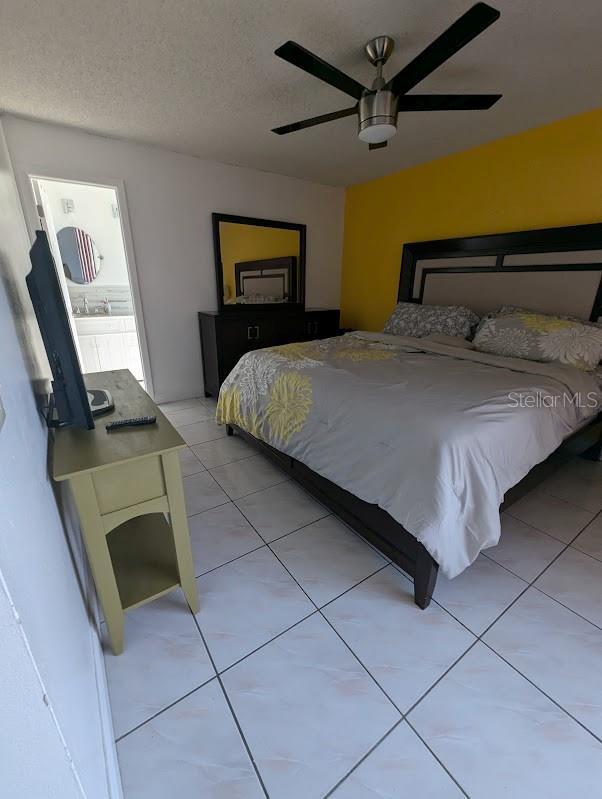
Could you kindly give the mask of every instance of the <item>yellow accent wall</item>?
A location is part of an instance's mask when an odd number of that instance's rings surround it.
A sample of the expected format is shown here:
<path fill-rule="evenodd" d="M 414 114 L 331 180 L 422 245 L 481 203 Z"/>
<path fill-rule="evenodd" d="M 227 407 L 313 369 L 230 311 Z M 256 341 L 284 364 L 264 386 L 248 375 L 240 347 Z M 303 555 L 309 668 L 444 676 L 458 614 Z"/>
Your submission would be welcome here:
<path fill-rule="evenodd" d="M 343 324 L 359 329 L 380 330 L 396 301 L 402 249 L 405 242 L 597 222 L 602 221 L 602 108 L 563 120 L 348 188 L 346 194 L 341 303 Z"/>
<path fill-rule="evenodd" d="M 291 256 L 300 257 L 300 242 L 299 231 L 293 230 L 258 226 L 227 222 L 219 222 L 221 252 L 225 293 L 229 289 L 229 298 L 235 298 L 235 277 L 234 264 L 240 262 Z"/>

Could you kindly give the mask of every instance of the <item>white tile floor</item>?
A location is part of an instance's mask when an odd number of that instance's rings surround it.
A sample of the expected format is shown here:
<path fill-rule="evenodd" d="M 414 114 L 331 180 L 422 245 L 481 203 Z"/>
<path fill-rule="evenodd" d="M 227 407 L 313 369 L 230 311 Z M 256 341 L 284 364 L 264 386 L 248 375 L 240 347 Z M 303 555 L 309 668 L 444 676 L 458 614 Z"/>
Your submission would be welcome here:
<path fill-rule="evenodd" d="M 193 617 L 179 591 L 127 614 L 125 653 L 106 660 L 125 799 L 261 799 L 382 799 L 386 797 L 524 799 L 602 795 L 602 465 L 576 460 L 502 515 L 503 539 L 453 582 L 440 576 L 432 605 L 422 612 L 413 604 L 411 580 L 239 439 L 225 438 L 213 421 L 214 403 L 200 400 L 172 404 L 165 409 L 191 446 L 181 456 L 201 611 Z"/>

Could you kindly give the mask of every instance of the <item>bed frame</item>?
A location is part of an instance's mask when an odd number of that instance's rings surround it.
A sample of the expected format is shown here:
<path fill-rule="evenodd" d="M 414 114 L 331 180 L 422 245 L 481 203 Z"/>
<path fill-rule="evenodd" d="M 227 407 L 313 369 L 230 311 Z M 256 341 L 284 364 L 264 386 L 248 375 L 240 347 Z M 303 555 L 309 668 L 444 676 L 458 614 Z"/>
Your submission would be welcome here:
<path fill-rule="evenodd" d="M 595 321 L 602 316 L 602 224 L 578 226 L 410 243 L 403 246 L 398 301 L 445 303 L 445 293 L 473 292 L 476 301 L 465 303 L 483 313 L 503 304 L 513 304 L 547 312 L 572 314 Z M 307 490 L 413 578 L 415 603 L 424 610 L 429 604 L 436 584 L 438 564 L 419 541 L 385 511 L 356 497 L 289 456 L 282 453 L 234 425 L 227 425 L 227 435 L 238 434 L 274 461 Z M 586 426 L 566 440 L 547 460 L 539 464 L 519 483 L 506 494 L 501 510 L 506 508 L 541 482 L 561 465 L 579 454 L 593 460 L 602 460 L 602 412 Z M 458 302 L 455 295 L 449 304 Z M 548 280 L 554 290 L 548 291 Z M 492 288 L 488 298 L 487 285 Z"/>

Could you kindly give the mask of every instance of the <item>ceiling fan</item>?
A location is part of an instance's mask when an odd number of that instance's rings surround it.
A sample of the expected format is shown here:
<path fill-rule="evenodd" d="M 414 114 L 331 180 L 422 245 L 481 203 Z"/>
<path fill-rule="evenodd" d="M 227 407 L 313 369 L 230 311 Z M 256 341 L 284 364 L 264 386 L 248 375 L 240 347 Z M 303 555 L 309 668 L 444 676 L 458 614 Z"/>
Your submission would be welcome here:
<path fill-rule="evenodd" d="M 406 94 L 410 90 L 498 19 L 500 12 L 483 2 L 478 2 L 391 79 L 386 82 L 381 71 L 394 49 L 394 40 L 388 36 L 380 36 L 370 40 L 365 46 L 366 56 L 377 71 L 371 90 L 293 41 L 288 41 L 275 51 L 276 55 L 352 97 L 358 102 L 351 107 L 275 128 L 272 132 L 282 135 L 348 116 L 358 114 L 358 135 L 360 140 L 369 144 L 369 150 L 386 147 L 389 139 L 397 132 L 397 113 L 412 111 L 487 110 L 501 98 L 500 94 L 449 95 L 445 94 Z"/>

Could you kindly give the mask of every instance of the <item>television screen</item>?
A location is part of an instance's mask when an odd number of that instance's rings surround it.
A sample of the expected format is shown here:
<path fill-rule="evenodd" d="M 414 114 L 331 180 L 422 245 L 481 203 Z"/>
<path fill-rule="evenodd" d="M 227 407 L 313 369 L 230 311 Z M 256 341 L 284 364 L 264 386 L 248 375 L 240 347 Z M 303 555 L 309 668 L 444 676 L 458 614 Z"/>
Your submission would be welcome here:
<path fill-rule="evenodd" d="M 71 330 L 68 313 L 46 233 L 40 230 L 36 234 L 36 239 L 30 251 L 32 270 L 25 278 L 52 372 L 53 395 L 47 418 L 48 426 L 70 426 L 90 429 L 94 428 L 92 412 Z"/>

